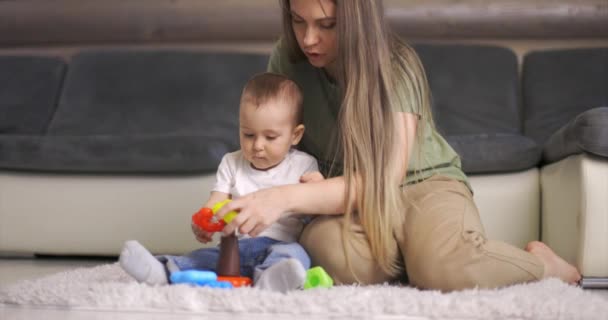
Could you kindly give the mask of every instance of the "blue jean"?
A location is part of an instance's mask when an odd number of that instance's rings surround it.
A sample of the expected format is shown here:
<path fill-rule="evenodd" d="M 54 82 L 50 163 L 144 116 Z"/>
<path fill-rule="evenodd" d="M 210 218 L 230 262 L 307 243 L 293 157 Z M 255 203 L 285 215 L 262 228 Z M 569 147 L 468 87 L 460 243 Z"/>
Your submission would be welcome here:
<path fill-rule="evenodd" d="M 266 237 L 258 237 L 254 238 L 248 238 L 239 240 L 240 273 L 244 276 L 253 278 L 264 270 L 283 259 L 294 258 L 300 261 L 305 269 L 310 269 L 310 259 L 307 253 L 299 243 L 295 242 L 284 242 Z M 165 255 L 157 258 L 166 265 L 171 264 L 181 271 L 188 270 L 203 270 L 216 272 L 216 266 L 219 256 L 219 247 L 212 247 L 195 250 L 184 256 L 173 256 Z M 176 271 L 175 268 L 168 267 L 169 272 Z"/>

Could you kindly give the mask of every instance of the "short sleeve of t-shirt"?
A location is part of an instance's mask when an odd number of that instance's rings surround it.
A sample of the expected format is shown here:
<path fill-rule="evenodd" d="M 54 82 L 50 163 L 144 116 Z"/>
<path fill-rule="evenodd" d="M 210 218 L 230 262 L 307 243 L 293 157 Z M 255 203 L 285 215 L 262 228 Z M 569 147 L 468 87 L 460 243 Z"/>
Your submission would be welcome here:
<path fill-rule="evenodd" d="M 301 153 L 306 155 L 306 162 L 304 166 L 305 168 L 303 172 L 303 174 L 312 172 L 319 171 L 317 160 L 312 156 L 306 153 L 303 152 Z"/>
<path fill-rule="evenodd" d="M 234 183 L 234 179 L 235 169 L 236 164 L 233 157 L 230 153 L 226 153 L 223 157 L 219 166 L 216 175 L 216 181 L 212 191 L 215 191 L 229 194 Z"/>

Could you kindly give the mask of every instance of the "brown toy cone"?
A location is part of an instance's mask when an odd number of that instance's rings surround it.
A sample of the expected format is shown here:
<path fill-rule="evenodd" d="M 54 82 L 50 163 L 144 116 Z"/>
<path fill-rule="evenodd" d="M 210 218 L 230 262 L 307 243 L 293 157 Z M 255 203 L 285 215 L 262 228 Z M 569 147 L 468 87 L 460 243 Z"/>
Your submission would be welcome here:
<path fill-rule="evenodd" d="M 220 242 L 219 257 L 217 265 L 217 274 L 221 276 L 240 277 L 240 261 L 239 254 L 238 239 L 234 233 L 227 236 L 221 237 Z"/>

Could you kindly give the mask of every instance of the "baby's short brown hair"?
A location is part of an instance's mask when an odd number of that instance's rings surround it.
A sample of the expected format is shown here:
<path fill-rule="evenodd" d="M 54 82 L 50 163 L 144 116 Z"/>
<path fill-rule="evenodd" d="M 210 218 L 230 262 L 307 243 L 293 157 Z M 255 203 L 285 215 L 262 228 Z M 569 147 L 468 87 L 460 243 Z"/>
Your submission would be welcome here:
<path fill-rule="evenodd" d="M 283 100 L 295 108 L 295 119 L 296 124 L 301 124 L 303 120 L 302 110 L 303 98 L 300 88 L 296 83 L 285 76 L 280 74 L 266 72 L 255 75 L 246 83 L 241 96 L 241 105 L 246 102 L 254 104 L 258 107 L 272 99 L 279 99 Z"/>

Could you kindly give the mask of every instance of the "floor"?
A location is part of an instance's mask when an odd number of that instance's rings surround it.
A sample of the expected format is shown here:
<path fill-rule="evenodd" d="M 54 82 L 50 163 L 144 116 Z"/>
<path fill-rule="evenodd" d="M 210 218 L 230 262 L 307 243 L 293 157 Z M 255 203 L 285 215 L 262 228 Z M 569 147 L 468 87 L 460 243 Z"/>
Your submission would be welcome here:
<path fill-rule="evenodd" d="M 24 256 L 20 257 L 8 257 L 0 258 L 0 287 L 23 280 L 37 278 L 70 269 L 85 267 L 91 267 L 103 264 L 116 262 L 116 258 L 109 257 L 105 258 L 76 258 L 54 257 L 45 257 L 33 258 L 29 256 Z"/>
<path fill-rule="evenodd" d="M 216 313 L 210 314 L 174 313 L 122 312 L 87 310 L 54 309 L 30 307 L 18 307 L 0 304 L 0 319 L 31 320 L 29 319 L 62 320 L 90 319 L 94 320 L 101 319 L 124 320 L 128 319 L 137 320 L 161 320 L 170 319 L 181 320 L 207 318 L 222 320 L 247 320 L 270 319 L 282 319 L 281 315 L 268 316 L 260 315 L 228 314 Z M 33 279 L 41 277 L 66 270 L 83 267 L 90 267 L 115 262 L 117 258 L 72 258 L 40 257 L 36 258 L 28 257 L 0 257 L 0 288 L 22 280 Z M 608 298 L 608 290 L 593 290 L 598 294 Z M 309 317 L 300 317 L 289 314 L 289 320 L 309 319 Z M 374 319 L 397 319 L 389 316 L 374 317 Z M 333 316 L 326 319 L 347 319 Z M 417 317 L 407 317 L 406 319 L 425 319 Z"/>
<path fill-rule="evenodd" d="M 299 320 L 310 319 L 310 317 L 287 315 L 283 316 L 277 315 L 270 316 L 245 314 L 228 314 L 216 313 L 210 314 L 174 313 L 122 312 L 86 310 L 53 309 L 30 307 L 19 307 L 0 304 L 0 319 L 23 320 L 41 319 L 50 320 L 78 320 L 82 319 L 93 320 L 103 319 L 122 320 L 183 320 L 207 318 L 222 320 L 242 320 L 283 319 L 287 317 L 291 320 Z M 28 257 L 0 257 L 0 288 L 22 280 L 33 279 L 74 268 L 89 267 L 115 262 L 116 258 L 92 258 L 84 259 L 49 257 L 36 258 Z M 397 319 L 396 317 L 382 316 L 373 319 Z M 344 317 L 331 316 L 326 319 L 353 319 Z M 407 317 L 406 320 L 412 320 L 425 319 L 419 317 Z"/>

